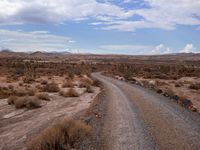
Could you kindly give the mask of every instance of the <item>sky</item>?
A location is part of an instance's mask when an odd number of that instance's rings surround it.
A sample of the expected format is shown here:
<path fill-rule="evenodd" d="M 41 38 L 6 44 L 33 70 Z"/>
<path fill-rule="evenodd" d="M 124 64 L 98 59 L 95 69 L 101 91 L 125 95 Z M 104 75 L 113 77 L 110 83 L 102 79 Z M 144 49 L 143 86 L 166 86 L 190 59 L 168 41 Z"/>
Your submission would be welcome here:
<path fill-rule="evenodd" d="M 14 51 L 23 51 L 27 52 L 38 51 L 44 51 L 48 52 L 55 51 L 68 51 L 74 53 L 118 54 L 139 55 L 169 54 L 168 53 L 200 53 L 200 0 L 30 0 L 0 0 L 0 49 L 10 49 Z"/>

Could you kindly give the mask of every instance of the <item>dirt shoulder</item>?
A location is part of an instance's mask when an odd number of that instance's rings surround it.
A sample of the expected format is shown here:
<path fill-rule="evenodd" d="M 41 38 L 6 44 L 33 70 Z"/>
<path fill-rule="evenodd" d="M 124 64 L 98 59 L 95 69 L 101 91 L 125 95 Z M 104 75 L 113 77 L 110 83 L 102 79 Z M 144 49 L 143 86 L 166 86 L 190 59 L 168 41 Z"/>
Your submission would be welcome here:
<path fill-rule="evenodd" d="M 78 113 L 83 111 L 89 108 L 93 100 L 98 94 L 101 90 L 98 88 L 94 88 L 94 93 L 86 93 L 76 98 L 67 98 L 63 97 L 58 94 L 50 94 L 51 101 L 47 103 L 42 107 L 37 109 L 25 111 L 27 110 L 25 109 L 16 110 L 13 106 L 8 105 L 6 100 L 2 99 L 0 102 L 0 113 L 1 111 L 0 120 L 0 144 L 1 142 L 0 149 L 10 149 L 8 150 L 16 149 L 14 150 L 20 149 L 24 149 L 26 143 L 30 141 L 34 137 L 46 128 L 51 126 L 55 124 L 61 120 L 66 117 L 73 117 Z"/>

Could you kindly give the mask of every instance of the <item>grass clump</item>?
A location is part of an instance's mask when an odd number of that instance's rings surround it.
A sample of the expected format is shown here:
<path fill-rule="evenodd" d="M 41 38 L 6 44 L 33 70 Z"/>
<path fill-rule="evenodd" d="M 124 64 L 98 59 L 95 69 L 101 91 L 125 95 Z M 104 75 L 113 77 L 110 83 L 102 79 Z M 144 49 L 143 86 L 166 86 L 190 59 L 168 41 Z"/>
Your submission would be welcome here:
<path fill-rule="evenodd" d="M 87 87 L 92 85 L 93 83 L 93 81 L 92 80 L 88 78 L 83 78 L 85 79 L 81 79 L 79 86 L 81 88 L 87 88 Z"/>
<path fill-rule="evenodd" d="M 18 97 L 16 96 L 10 96 L 7 101 L 7 102 L 9 105 L 13 105 L 15 103 L 15 99 L 16 101 Z"/>
<path fill-rule="evenodd" d="M 17 109 L 25 108 L 32 109 L 38 108 L 41 107 L 40 102 L 36 97 L 26 96 L 24 97 L 20 97 L 14 100 L 14 104 Z"/>
<path fill-rule="evenodd" d="M 72 81 L 68 80 L 64 82 L 62 86 L 62 88 L 69 88 L 67 87 L 73 88 L 74 85 L 73 85 Z"/>
<path fill-rule="evenodd" d="M 64 91 L 60 91 L 60 93 L 58 93 L 62 96 L 67 97 L 78 97 L 79 95 L 77 91 L 75 89 L 71 88 L 66 92 Z"/>
<path fill-rule="evenodd" d="M 77 149 L 81 142 L 83 140 L 90 135 L 90 126 L 89 126 L 82 122 L 73 120 L 71 119 L 66 119 L 60 123 L 55 125 L 52 127 L 48 128 L 42 132 L 42 133 L 30 142 L 27 146 L 27 150 L 46 150 L 44 149 L 54 150 L 58 149 L 62 150 L 66 150 Z"/>
<path fill-rule="evenodd" d="M 89 93 L 93 93 L 94 92 L 91 86 L 87 86 L 89 87 L 86 87 L 86 92 Z"/>
<path fill-rule="evenodd" d="M 46 92 L 51 92 L 49 93 L 53 92 L 51 93 L 55 92 L 59 92 L 59 89 L 58 84 L 57 84 L 54 82 L 50 83 L 48 83 L 44 86 L 43 91 Z"/>
<path fill-rule="evenodd" d="M 192 83 L 189 87 L 190 89 L 199 90 L 200 88 L 200 83 Z"/>
<path fill-rule="evenodd" d="M 36 96 L 37 98 L 41 100 L 50 101 L 50 97 L 49 97 L 48 93 L 38 93 Z"/>

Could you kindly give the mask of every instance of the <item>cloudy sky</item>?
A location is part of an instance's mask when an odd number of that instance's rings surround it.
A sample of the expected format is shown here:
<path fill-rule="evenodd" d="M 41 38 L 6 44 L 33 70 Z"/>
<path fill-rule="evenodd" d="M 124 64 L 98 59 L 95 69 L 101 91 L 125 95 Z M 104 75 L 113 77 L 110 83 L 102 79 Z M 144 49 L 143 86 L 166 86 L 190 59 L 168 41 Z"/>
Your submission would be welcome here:
<path fill-rule="evenodd" d="M 68 51 L 76 53 L 98 53 L 102 54 L 107 53 L 140 55 L 138 54 L 162 54 L 183 52 L 187 53 L 192 52 L 200 52 L 200 0 L 30 0 L 0 0 L 0 49 L 8 48 L 17 51 Z"/>

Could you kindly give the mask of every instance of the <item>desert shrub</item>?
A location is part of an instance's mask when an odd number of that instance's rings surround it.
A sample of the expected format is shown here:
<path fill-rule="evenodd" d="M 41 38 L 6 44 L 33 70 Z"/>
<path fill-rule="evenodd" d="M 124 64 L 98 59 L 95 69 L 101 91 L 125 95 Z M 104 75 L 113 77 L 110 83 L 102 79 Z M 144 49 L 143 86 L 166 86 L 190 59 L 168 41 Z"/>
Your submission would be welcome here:
<path fill-rule="evenodd" d="M 46 101 L 50 101 L 50 98 L 48 94 L 46 93 L 39 93 L 36 95 L 38 99 L 45 100 Z"/>
<path fill-rule="evenodd" d="M 7 102 L 9 105 L 13 105 L 15 101 L 16 101 L 18 97 L 16 96 L 10 96 L 7 101 Z"/>
<path fill-rule="evenodd" d="M 12 89 L 13 91 L 14 87 L 13 85 L 9 85 L 8 87 L 11 91 Z"/>
<path fill-rule="evenodd" d="M 85 88 L 92 85 L 93 83 L 93 81 L 92 80 L 88 78 L 83 78 L 85 79 L 81 79 L 79 87 L 81 88 Z"/>
<path fill-rule="evenodd" d="M 88 137 L 90 134 L 90 126 L 89 126 L 82 122 L 69 119 L 66 119 L 60 123 L 55 125 L 52 127 L 48 128 L 45 130 L 38 136 L 31 141 L 27 146 L 27 150 L 47 150 L 45 149 L 54 150 L 58 149 L 62 150 L 65 150 L 78 149 L 81 141 Z"/>
<path fill-rule="evenodd" d="M 46 85 L 48 82 L 45 80 L 43 80 L 40 82 L 42 85 Z"/>
<path fill-rule="evenodd" d="M 29 76 L 25 76 L 23 79 L 23 82 L 29 84 L 33 82 L 35 80 L 33 78 Z"/>
<path fill-rule="evenodd" d="M 19 86 L 23 86 L 23 83 L 21 82 L 18 83 Z"/>
<path fill-rule="evenodd" d="M 59 90 L 59 88 L 57 84 L 53 82 L 52 83 L 48 83 L 44 86 L 43 91 L 46 92 L 58 92 Z"/>
<path fill-rule="evenodd" d="M 4 98 L 8 98 L 9 96 L 13 95 L 14 90 L 13 92 L 13 90 L 6 87 L 0 87 L 0 99 Z"/>
<path fill-rule="evenodd" d="M 93 93 L 94 92 L 91 86 L 87 86 L 89 87 L 86 87 L 86 92 L 89 93 Z"/>
<path fill-rule="evenodd" d="M 29 98 L 26 103 L 26 108 L 31 109 L 40 108 L 41 107 L 40 102 L 36 97 L 29 97 Z"/>
<path fill-rule="evenodd" d="M 71 88 L 66 92 L 65 91 L 61 91 L 58 93 L 62 96 L 67 97 L 78 97 L 79 95 L 75 89 Z"/>
<path fill-rule="evenodd" d="M 100 87 L 101 83 L 99 80 L 93 80 L 93 86 L 95 86 Z"/>
<path fill-rule="evenodd" d="M 73 85 L 72 81 L 68 80 L 64 83 L 63 82 L 62 88 L 67 88 L 68 87 L 72 88 L 73 86 Z"/>
<path fill-rule="evenodd" d="M 14 95 L 17 96 L 22 97 L 27 95 L 27 91 L 24 89 L 16 89 L 18 90 L 14 90 Z"/>
<path fill-rule="evenodd" d="M 189 87 L 190 89 L 199 90 L 200 88 L 200 83 L 192 83 Z"/>
<path fill-rule="evenodd" d="M 34 96 L 36 91 L 34 88 L 30 88 L 32 89 L 27 89 L 27 95 L 32 96 Z"/>
<path fill-rule="evenodd" d="M 180 87 L 184 85 L 180 82 L 176 82 L 175 85 L 175 87 Z"/>
<path fill-rule="evenodd" d="M 26 107 L 26 104 L 29 98 L 30 97 L 26 96 L 24 97 L 20 97 L 14 101 L 14 104 L 17 109 L 23 108 Z"/>

